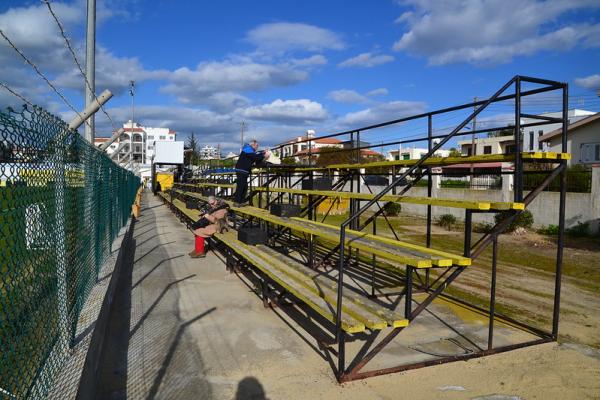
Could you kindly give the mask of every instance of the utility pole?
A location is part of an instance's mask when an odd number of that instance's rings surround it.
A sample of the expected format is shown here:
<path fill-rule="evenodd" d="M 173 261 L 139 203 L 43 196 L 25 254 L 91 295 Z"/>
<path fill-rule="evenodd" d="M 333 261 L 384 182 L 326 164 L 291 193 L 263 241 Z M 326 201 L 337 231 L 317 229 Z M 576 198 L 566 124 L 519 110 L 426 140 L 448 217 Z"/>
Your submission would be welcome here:
<path fill-rule="evenodd" d="M 472 134 L 471 151 L 471 155 L 474 156 L 476 155 L 476 148 L 475 139 L 476 133 L 475 135 L 476 127 L 476 115 L 473 119 L 472 124 Z M 473 179 L 474 165 L 472 162 L 470 168 L 471 176 L 471 180 Z M 478 97 L 474 97 L 474 103 L 478 102 Z M 474 107 L 474 113 L 477 109 L 477 107 L 475 104 Z"/>
<path fill-rule="evenodd" d="M 85 95 L 85 107 L 86 109 L 94 103 L 95 97 L 95 40 L 96 18 L 96 0 L 87 0 L 87 30 L 86 53 L 86 77 L 84 77 Z M 93 145 L 95 137 L 95 117 L 93 114 L 85 125 L 84 136 L 87 141 Z"/>
<path fill-rule="evenodd" d="M 129 162 L 132 163 L 133 161 L 133 147 L 134 125 L 134 106 L 135 84 L 134 80 L 130 80 L 130 94 L 132 99 L 131 108 L 132 115 L 131 118 L 131 123 L 130 144 L 130 157 Z"/>
<path fill-rule="evenodd" d="M 241 138 L 241 147 L 240 152 L 243 148 L 244 144 L 244 130 L 246 125 L 245 121 L 243 121 L 240 123 L 241 127 L 241 134 L 240 132 Z"/>

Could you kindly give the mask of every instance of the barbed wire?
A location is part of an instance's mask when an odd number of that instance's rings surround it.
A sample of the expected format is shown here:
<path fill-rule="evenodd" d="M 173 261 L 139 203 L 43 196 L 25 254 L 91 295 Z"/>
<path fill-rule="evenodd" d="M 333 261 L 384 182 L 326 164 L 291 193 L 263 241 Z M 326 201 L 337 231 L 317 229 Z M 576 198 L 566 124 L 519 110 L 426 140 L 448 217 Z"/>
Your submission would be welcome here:
<path fill-rule="evenodd" d="M 84 119 L 81 114 L 77 111 L 65 97 L 48 79 L 40 70 L 21 50 L 16 47 L 12 41 L 8 38 L 4 32 L 0 28 L 0 34 L 4 39 L 24 60 L 28 64 L 33 68 L 36 72 L 47 84 L 63 101 L 67 106 L 79 116 L 82 120 Z"/>
<path fill-rule="evenodd" d="M 8 85 L 1 81 L 0 82 L 0 86 L 18 98 L 23 101 L 28 105 L 32 107 L 34 107 L 34 105 L 28 100 L 23 96 L 9 87 Z"/>
<path fill-rule="evenodd" d="M 92 88 L 88 78 L 81 65 L 77 58 L 76 54 L 66 34 L 63 26 L 52 8 L 49 0 L 42 0 L 46 5 L 49 11 L 59 28 L 60 32 L 73 59 L 81 74 L 84 78 L 86 85 L 89 90 L 93 95 L 96 101 L 100 104 L 100 102 L 95 92 Z M 106 116 L 110 122 L 114 131 L 117 129 L 115 124 L 113 120 L 101 104 L 100 109 Z"/>

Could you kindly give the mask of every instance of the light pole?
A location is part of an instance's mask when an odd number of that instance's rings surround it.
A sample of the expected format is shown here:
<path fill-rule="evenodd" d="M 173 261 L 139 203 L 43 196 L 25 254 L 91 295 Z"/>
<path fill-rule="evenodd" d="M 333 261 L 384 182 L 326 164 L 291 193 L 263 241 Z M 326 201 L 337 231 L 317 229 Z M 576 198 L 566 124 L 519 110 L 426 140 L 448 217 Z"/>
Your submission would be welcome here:
<path fill-rule="evenodd" d="M 240 152 L 243 148 L 244 144 L 244 130 L 246 125 L 245 121 L 242 121 L 240 125 L 241 125 L 241 145 Z"/>
<path fill-rule="evenodd" d="M 131 124 L 130 143 L 130 163 L 132 163 L 133 159 L 133 147 L 134 125 L 134 106 L 135 84 L 134 80 L 130 80 L 130 94 L 132 99 L 131 108 L 132 117 L 131 118 Z"/>

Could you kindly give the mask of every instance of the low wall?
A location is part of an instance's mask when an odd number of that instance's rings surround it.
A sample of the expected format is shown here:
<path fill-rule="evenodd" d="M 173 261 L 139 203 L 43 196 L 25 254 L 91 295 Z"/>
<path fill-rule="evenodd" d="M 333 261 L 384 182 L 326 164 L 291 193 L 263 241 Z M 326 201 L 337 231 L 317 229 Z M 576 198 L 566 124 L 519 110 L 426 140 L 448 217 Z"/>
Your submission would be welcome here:
<path fill-rule="evenodd" d="M 593 197 L 592 193 L 572 193 L 568 192 L 566 200 L 565 221 L 566 229 L 575 226 L 579 223 L 589 223 L 592 232 L 598 232 L 600 215 L 600 199 Z M 535 228 L 551 225 L 558 225 L 559 192 L 541 192 L 527 208 L 533 215 Z M 433 197 L 470 200 L 509 201 L 513 198 L 513 192 L 504 193 L 500 190 L 445 189 L 441 188 L 432 192 Z M 465 210 L 458 208 L 432 206 L 432 215 L 434 219 L 443 214 L 450 214 L 463 221 L 465 217 Z M 402 203 L 402 212 L 410 215 L 427 216 L 427 205 Z M 494 223 L 494 213 L 477 213 L 473 215 L 473 222 L 484 223 Z M 406 195 L 427 197 L 427 187 L 413 187 Z M 381 191 L 384 187 L 370 187 L 375 194 Z M 371 210 L 376 211 L 378 206 L 373 206 Z"/>

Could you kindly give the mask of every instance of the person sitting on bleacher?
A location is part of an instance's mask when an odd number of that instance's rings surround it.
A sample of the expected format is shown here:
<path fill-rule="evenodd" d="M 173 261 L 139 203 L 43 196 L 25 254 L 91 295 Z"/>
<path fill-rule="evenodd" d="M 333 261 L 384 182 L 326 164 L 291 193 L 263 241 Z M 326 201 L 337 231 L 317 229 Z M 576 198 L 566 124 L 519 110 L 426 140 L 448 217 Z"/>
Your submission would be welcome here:
<path fill-rule="evenodd" d="M 244 145 L 235 166 L 236 172 L 236 188 L 234 198 L 235 206 L 238 207 L 246 205 L 245 201 L 247 193 L 248 183 L 248 177 L 253 166 L 266 160 L 270 157 L 271 153 L 268 149 L 257 153 L 258 143 L 255 139 L 250 142 Z"/>
<path fill-rule="evenodd" d="M 190 258 L 202 258 L 206 256 L 205 247 L 205 239 L 210 237 L 216 233 L 221 233 L 224 231 L 228 230 L 227 219 L 229 205 L 226 202 L 213 196 L 208 196 L 207 207 L 204 211 L 201 216 L 191 227 L 195 236 L 195 250 L 189 253 Z"/>

